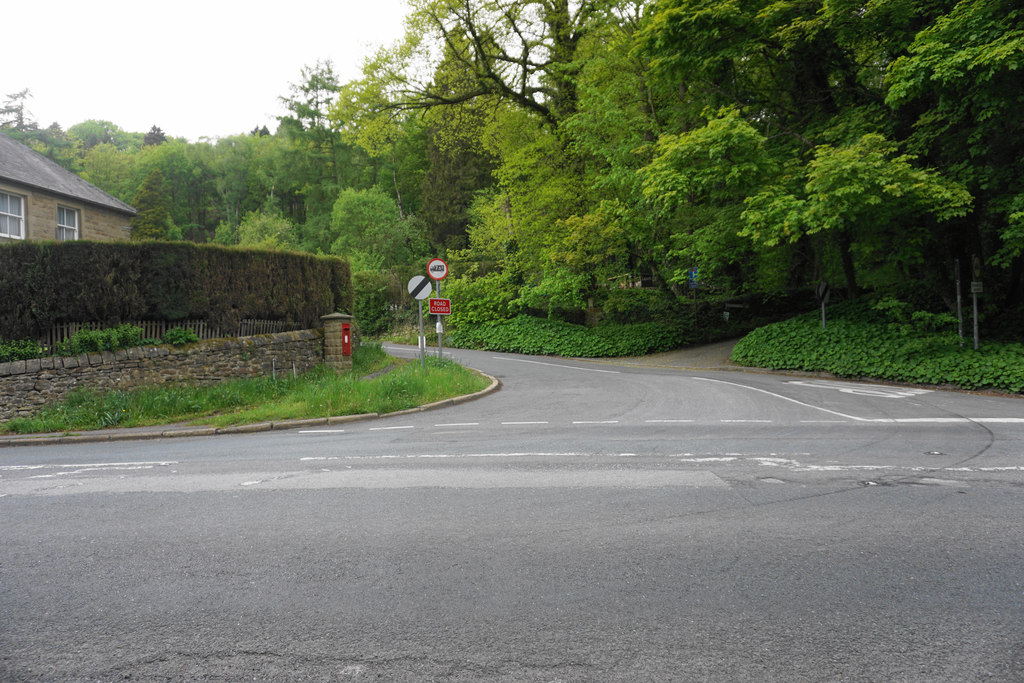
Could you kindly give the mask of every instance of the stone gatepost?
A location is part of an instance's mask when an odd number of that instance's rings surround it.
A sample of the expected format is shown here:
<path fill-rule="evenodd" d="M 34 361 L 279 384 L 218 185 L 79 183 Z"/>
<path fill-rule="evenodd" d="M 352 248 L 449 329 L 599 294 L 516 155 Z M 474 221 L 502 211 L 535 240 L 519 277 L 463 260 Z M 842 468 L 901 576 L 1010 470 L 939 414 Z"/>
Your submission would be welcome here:
<path fill-rule="evenodd" d="M 352 315 L 340 313 L 333 313 L 320 318 L 324 325 L 324 362 L 326 366 L 340 373 L 349 372 L 352 368 L 351 350 L 352 346 Z"/>

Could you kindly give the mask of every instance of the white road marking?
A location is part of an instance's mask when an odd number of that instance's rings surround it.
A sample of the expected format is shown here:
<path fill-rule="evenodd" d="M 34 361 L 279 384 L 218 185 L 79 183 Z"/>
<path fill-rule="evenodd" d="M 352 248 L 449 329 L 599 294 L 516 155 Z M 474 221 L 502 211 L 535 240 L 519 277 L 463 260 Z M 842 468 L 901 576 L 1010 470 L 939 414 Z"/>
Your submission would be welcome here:
<path fill-rule="evenodd" d="M 476 422 L 468 422 L 466 423 L 443 423 L 435 424 L 434 427 L 448 427 L 471 426 L 479 426 L 480 423 Z"/>
<path fill-rule="evenodd" d="M 696 420 L 688 419 L 653 419 L 651 420 L 645 420 L 644 423 L 692 423 Z"/>
<path fill-rule="evenodd" d="M 8 465 L 0 466 L 0 471 L 18 471 L 44 469 L 51 469 L 106 468 L 111 469 L 124 468 L 166 466 L 179 464 L 179 461 L 141 461 L 137 462 L 122 462 L 100 463 L 70 464 L 49 464 L 27 465 Z"/>
<path fill-rule="evenodd" d="M 618 371 L 590 368 L 585 368 L 560 364 L 529 360 L 500 357 L 491 357 L 494 359 L 508 361 L 542 365 L 589 372 L 593 372 L 611 374 L 622 374 Z"/>
<path fill-rule="evenodd" d="M 811 409 L 862 423 L 887 423 L 891 424 L 908 423 L 942 424 L 947 423 L 1024 423 L 1024 418 L 1004 417 L 936 417 L 914 418 L 867 418 L 852 415 L 810 404 L 766 390 L 751 386 L 717 379 L 694 377 L 696 380 L 733 386 L 761 393 Z"/>
<path fill-rule="evenodd" d="M 772 420 L 752 419 L 721 419 L 720 422 L 725 423 L 772 423 Z"/>
<path fill-rule="evenodd" d="M 341 429 L 323 429 L 321 430 L 299 430 L 299 434 L 332 434 L 343 433 L 347 430 Z"/>
<path fill-rule="evenodd" d="M 379 431 L 398 430 L 413 429 L 416 427 L 413 425 L 404 425 L 402 426 L 378 427 L 369 428 L 369 431 Z"/>
<path fill-rule="evenodd" d="M 788 384 L 818 388 L 831 389 L 850 394 L 891 398 L 901 398 L 917 396 L 932 392 L 932 390 L 909 387 L 903 387 L 883 385 L 863 384 L 824 380 L 793 380 L 785 382 Z"/>
<path fill-rule="evenodd" d="M 536 425 L 549 424 L 549 422 L 545 421 L 509 421 L 500 423 L 503 425 Z"/>
<path fill-rule="evenodd" d="M 584 424 L 618 424 L 618 420 L 601 420 L 599 421 L 574 421 L 571 423 L 575 425 Z"/>

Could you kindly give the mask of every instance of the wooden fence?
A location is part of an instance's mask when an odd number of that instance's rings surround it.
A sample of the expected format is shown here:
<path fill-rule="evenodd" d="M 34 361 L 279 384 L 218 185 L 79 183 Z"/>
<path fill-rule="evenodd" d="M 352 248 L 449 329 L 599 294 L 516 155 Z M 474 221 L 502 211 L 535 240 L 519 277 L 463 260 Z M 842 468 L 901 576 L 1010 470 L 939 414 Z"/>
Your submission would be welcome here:
<path fill-rule="evenodd" d="M 127 321 L 127 323 L 142 328 L 142 338 L 160 339 L 170 328 L 178 327 L 194 332 L 201 340 L 226 337 L 239 337 L 293 331 L 301 329 L 302 325 L 293 322 L 251 319 L 243 319 L 235 329 L 225 329 L 209 325 L 204 320 L 187 320 L 170 322 L 164 321 Z M 103 329 L 98 323 L 74 322 L 55 325 L 38 340 L 43 347 L 51 348 L 60 342 L 70 338 L 79 330 L 90 330 Z"/>

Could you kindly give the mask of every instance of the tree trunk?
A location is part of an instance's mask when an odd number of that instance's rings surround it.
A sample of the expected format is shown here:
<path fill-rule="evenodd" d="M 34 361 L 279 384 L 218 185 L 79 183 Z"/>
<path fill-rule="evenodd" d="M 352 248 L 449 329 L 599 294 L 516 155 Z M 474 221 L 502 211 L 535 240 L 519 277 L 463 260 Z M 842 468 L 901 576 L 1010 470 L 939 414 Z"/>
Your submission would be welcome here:
<path fill-rule="evenodd" d="M 856 281 L 852 250 L 852 243 L 848 231 L 844 229 L 839 231 L 837 238 L 838 242 L 840 259 L 846 286 L 847 294 L 850 300 L 857 298 L 859 291 Z"/>

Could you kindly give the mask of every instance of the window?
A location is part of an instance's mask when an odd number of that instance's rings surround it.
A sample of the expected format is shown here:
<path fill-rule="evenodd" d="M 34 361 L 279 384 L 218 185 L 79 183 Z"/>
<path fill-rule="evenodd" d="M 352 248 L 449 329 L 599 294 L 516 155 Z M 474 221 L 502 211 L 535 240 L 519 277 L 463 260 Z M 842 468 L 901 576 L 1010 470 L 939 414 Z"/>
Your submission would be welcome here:
<path fill-rule="evenodd" d="M 18 239 L 24 239 L 24 203 L 22 197 L 0 192 L 0 237 L 6 237 Z"/>
<path fill-rule="evenodd" d="M 74 209 L 58 206 L 57 209 L 57 230 L 56 237 L 58 241 L 69 241 L 78 239 L 78 232 L 79 226 L 78 215 L 78 211 Z"/>

